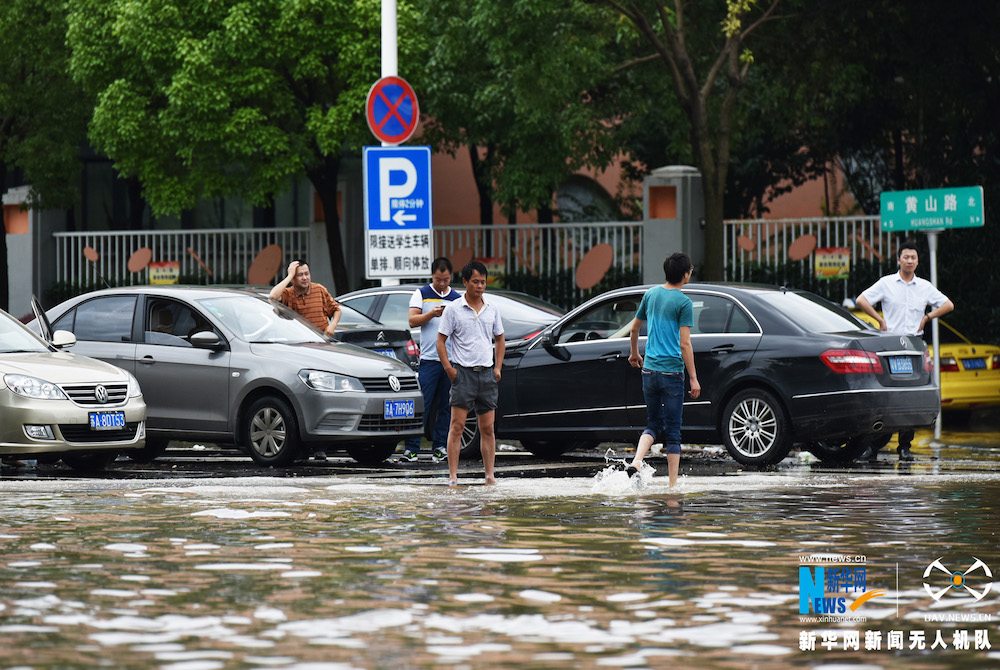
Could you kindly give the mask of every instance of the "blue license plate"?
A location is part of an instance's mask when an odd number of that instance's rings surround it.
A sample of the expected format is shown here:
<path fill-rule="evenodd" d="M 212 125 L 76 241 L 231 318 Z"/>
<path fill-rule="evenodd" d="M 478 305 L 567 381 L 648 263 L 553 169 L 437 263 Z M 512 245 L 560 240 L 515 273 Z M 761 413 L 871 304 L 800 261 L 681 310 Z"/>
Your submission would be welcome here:
<path fill-rule="evenodd" d="M 398 360 L 398 357 L 393 349 L 374 349 L 373 351 L 378 354 L 394 359 Z"/>
<path fill-rule="evenodd" d="M 92 430 L 119 430 L 125 428 L 126 424 L 125 413 L 122 411 L 102 411 L 98 412 L 89 412 L 89 425 Z"/>
<path fill-rule="evenodd" d="M 388 400 L 384 401 L 384 419 L 394 419 L 415 418 L 415 401 L 411 399 L 409 400 Z"/>
<path fill-rule="evenodd" d="M 905 356 L 893 356 L 888 358 L 890 374 L 913 374 L 913 361 L 911 357 Z"/>
<path fill-rule="evenodd" d="M 983 358 L 967 358 L 962 360 L 963 367 L 967 370 L 981 370 L 986 369 L 986 360 Z"/>

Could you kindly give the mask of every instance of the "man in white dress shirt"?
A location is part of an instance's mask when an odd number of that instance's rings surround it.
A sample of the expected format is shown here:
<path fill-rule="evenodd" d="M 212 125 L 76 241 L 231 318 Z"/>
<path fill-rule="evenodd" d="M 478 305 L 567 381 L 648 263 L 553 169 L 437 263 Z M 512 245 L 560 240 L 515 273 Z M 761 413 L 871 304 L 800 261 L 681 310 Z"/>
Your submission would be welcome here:
<path fill-rule="evenodd" d="M 919 260 L 918 252 L 914 241 L 904 241 L 900 246 L 897 253 L 899 272 L 881 278 L 858 297 L 856 303 L 858 307 L 877 320 L 881 331 L 901 335 L 921 335 L 931 320 L 951 312 L 954 308 L 952 301 L 927 280 L 914 276 Z M 913 457 L 910 451 L 914 429 L 899 431 L 897 452 L 901 461 L 912 461 Z M 881 302 L 882 315 L 875 310 L 874 305 Z M 931 312 L 926 311 L 927 306 L 932 306 Z"/>

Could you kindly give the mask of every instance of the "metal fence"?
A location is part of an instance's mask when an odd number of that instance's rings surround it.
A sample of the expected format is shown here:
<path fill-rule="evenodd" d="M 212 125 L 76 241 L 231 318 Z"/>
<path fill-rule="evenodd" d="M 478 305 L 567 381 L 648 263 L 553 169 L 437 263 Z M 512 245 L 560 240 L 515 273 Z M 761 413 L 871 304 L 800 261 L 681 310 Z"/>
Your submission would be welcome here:
<path fill-rule="evenodd" d="M 641 281 L 643 232 L 643 222 L 593 222 L 589 223 L 516 224 L 441 226 L 434 229 L 435 254 L 455 259 L 467 258 L 487 259 L 504 274 L 504 284 L 509 288 L 526 291 L 567 307 L 579 304 L 594 291 L 577 288 L 574 279 L 576 270 L 584 256 L 598 245 L 608 244 L 612 252 L 611 267 L 601 288 L 608 282 L 627 281 L 634 283 Z"/>
<path fill-rule="evenodd" d="M 172 261 L 179 263 L 181 282 L 210 284 L 244 283 L 249 266 L 264 247 L 273 244 L 281 247 L 284 258 L 308 257 L 309 228 L 271 228 L 267 229 L 214 229 L 192 230 L 55 232 L 55 279 L 57 283 L 82 287 L 110 285 L 148 284 L 148 269 L 144 267 L 136 272 L 129 271 L 129 260 L 138 252 L 136 261 L 146 254 L 141 250 L 148 249 L 151 262 Z"/>
<path fill-rule="evenodd" d="M 815 249 L 830 247 L 849 248 L 852 267 L 865 262 L 880 264 L 894 263 L 895 245 L 901 237 L 901 233 L 888 233 L 881 230 L 879 216 L 853 216 L 847 217 L 758 220 L 725 220 L 724 253 L 727 277 L 734 281 L 750 281 L 756 268 L 766 267 L 783 272 L 782 276 L 792 280 L 804 278 L 814 272 Z M 808 250 L 807 256 L 801 258 L 790 252 Z M 798 250 L 792 246 L 799 242 Z"/>

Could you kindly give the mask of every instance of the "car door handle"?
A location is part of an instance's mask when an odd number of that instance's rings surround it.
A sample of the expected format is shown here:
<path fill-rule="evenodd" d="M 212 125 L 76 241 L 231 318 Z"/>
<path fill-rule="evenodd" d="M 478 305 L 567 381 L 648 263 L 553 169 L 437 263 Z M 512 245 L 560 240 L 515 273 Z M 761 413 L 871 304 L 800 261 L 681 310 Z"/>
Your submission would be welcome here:
<path fill-rule="evenodd" d="M 615 352 L 616 353 L 611 353 L 600 356 L 600 359 L 609 362 L 611 362 L 622 358 L 622 354 Z"/>
<path fill-rule="evenodd" d="M 722 344 L 712 348 L 712 351 L 719 352 L 725 352 L 727 353 L 736 346 L 733 344 Z"/>
<path fill-rule="evenodd" d="M 147 355 L 137 361 L 139 363 L 146 365 L 153 365 L 156 361 L 151 355 Z"/>

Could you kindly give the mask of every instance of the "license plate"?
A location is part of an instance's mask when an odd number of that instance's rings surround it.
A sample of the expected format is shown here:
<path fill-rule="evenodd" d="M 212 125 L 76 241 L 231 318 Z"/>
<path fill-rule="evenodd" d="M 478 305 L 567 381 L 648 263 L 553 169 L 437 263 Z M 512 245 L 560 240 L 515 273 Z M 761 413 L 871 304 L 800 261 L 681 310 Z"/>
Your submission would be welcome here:
<path fill-rule="evenodd" d="M 125 415 L 124 411 L 103 411 L 99 412 L 89 412 L 89 425 L 92 430 L 117 430 L 125 428 L 126 424 Z"/>
<path fill-rule="evenodd" d="M 888 358 L 889 364 L 889 369 L 891 374 L 913 374 L 913 362 L 911 357 L 905 356 L 894 356 Z"/>
<path fill-rule="evenodd" d="M 965 370 L 979 370 L 986 369 L 986 360 L 982 358 L 968 358 L 962 359 L 962 363 Z"/>
<path fill-rule="evenodd" d="M 398 357 L 393 349 L 374 349 L 373 352 L 390 358 L 398 360 Z"/>
<path fill-rule="evenodd" d="M 415 401 L 411 399 L 409 400 L 388 400 L 384 401 L 384 419 L 394 419 L 415 418 Z"/>

